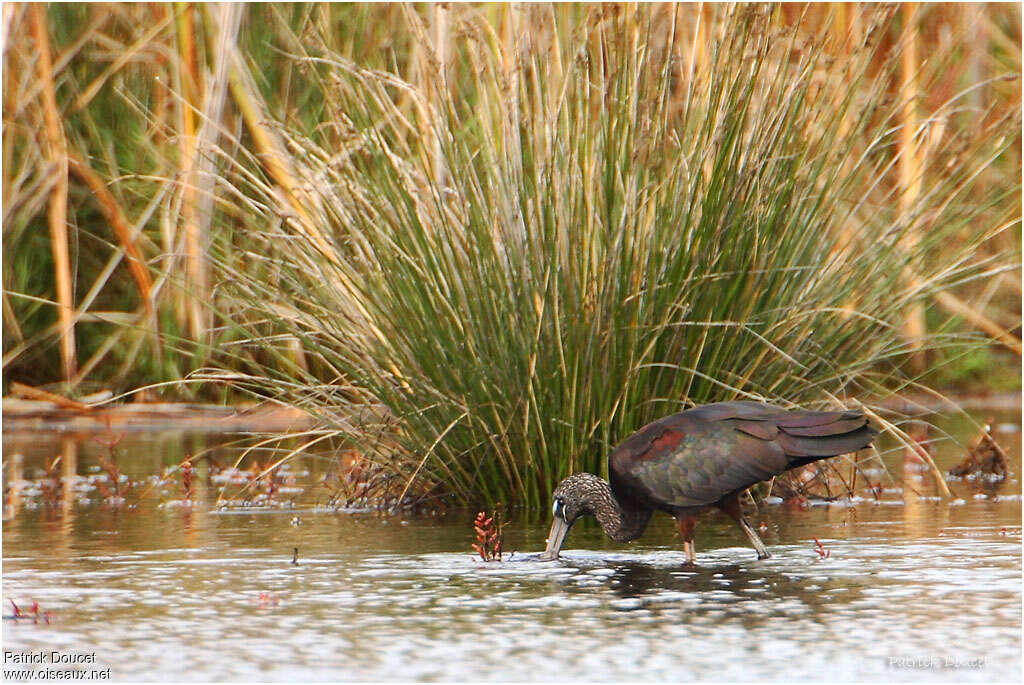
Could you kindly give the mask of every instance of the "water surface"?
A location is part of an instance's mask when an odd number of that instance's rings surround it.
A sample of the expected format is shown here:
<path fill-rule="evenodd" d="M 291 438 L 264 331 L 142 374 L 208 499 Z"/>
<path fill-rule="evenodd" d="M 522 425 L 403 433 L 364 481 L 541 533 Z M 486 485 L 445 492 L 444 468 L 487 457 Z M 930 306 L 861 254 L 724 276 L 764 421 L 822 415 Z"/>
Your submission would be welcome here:
<path fill-rule="evenodd" d="M 3 594 L 24 609 L 36 601 L 52 620 L 4 620 L 5 651 L 90 654 L 116 680 L 783 680 L 1018 680 L 1021 672 L 1021 547 L 1020 432 L 1000 435 L 1014 455 L 1012 480 L 994 493 L 972 483 L 952 483 L 959 500 L 937 499 L 919 482 L 920 495 L 890 491 L 877 503 L 866 501 L 800 508 L 765 506 L 752 515 L 774 557 L 758 562 L 738 527 L 716 513 L 706 515 L 697 529 L 698 567 L 687 568 L 670 519 L 658 514 L 644 537 L 629 546 L 611 543 L 595 525 L 576 524 L 560 562 L 537 563 L 549 521 L 516 515 L 506 530 L 505 562 L 485 564 L 470 553 L 472 511 L 454 510 L 431 516 L 322 511 L 300 496 L 266 507 L 214 509 L 214 484 L 203 484 L 203 505 L 188 507 L 175 502 L 173 485 L 164 494 L 117 506 L 102 502 L 83 485 L 76 500 L 49 507 L 30 491 L 3 526 Z M 196 447 L 194 435 L 131 435 L 117 448 L 138 458 L 123 462 L 132 479 L 153 474 Z M 40 436 L 5 436 L 5 462 L 17 448 L 27 477 L 61 446 Z M 104 448 L 88 440 L 77 443 L 77 473 L 89 475 Z M 316 481 L 320 462 L 297 462 L 295 474 Z M 944 468 L 958 456 L 943 454 Z"/>

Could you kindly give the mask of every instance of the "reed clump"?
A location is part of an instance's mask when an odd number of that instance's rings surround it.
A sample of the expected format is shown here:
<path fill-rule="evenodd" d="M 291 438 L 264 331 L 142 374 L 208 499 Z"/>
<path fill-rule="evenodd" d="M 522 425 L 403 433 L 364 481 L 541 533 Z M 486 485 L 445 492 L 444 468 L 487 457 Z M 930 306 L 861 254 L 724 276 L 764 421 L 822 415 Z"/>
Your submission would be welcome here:
<path fill-rule="evenodd" d="M 706 27 L 684 20 L 683 8 L 530 8 L 504 37 L 478 11 L 456 13 L 444 62 L 415 14 L 408 17 L 425 56 L 416 82 L 350 61 L 313 36 L 294 40 L 297 64 L 323 100 L 315 129 L 280 121 L 274 126 L 296 185 L 282 190 L 257 157 L 223 159 L 239 227 L 215 245 L 213 263 L 222 286 L 224 328 L 244 342 L 218 358 L 222 370 L 196 376 L 308 409 L 364 454 L 402 474 L 405 494 L 442 493 L 457 501 L 502 501 L 541 506 L 560 477 L 579 469 L 602 474 L 608 449 L 644 423 L 695 403 L 741 398 L 800 404 L 865 405 L 918 380 L 901 372 L 908 354 L 963 345 L 967 336 L 948 328 L 911 341 L 902 333 L 904 317 L 937 293 L 1002 274 L 1015 266 L 983 248 L 1019 226 L 1019 179 L 1001 176 L 996 166 L 1019 145 L 1020 105 L 978 118 L 982 136 L 934 136 L 936 123 L 967 115 L 956 92 L 908 136 L 901 134 L 907 93 L 892 90 L 901 50 L 878 39 L 892 27 L 892 10 L 877 8 L 861 39 L 838 54 L 831 43 L 779 21 L 780 8 L 747 5 L 716 9 Z M 904 194 L 906 140 L 930 163 L 916 168 L 916 193 Z"/>

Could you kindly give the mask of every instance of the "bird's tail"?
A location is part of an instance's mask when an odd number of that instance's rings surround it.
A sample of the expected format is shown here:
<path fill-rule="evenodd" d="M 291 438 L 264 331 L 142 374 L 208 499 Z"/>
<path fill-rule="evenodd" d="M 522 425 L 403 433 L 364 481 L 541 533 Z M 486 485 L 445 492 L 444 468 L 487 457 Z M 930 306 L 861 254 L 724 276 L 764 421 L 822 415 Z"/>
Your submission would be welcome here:
<path fill-rule="evenodd" d="M 790 468 L 799 466 L 830 457 L 853 452 L 869 446 L 878 432 L 868 422 L 863 413 L 855 411 L 825 412 L 796 411 L 775 422 L 779 432 L 777 440 L 789 459 Z"/>

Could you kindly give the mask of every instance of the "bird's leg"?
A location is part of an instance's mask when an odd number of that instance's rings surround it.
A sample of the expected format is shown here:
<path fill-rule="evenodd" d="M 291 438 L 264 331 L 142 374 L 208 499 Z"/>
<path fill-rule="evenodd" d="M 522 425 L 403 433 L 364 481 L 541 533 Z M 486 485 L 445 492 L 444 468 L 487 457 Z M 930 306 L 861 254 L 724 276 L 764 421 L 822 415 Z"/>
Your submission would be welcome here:
<path fill-rule="evenodd" d="M 757 552 L 759 560 L 770 558 L 770 554 L 763 542 L 754 530 L 745 519 L 741 516 L 738 522 L 750 540 Z"/>
<path fill-rule="evenodd" d="M 694 540 L 694 534 L 696 523 L 696 517 L 689 515 L 681 515 L 676 518 L 678 531 L 682 541 L 687 563 L 692 564 L 696 564 L 696 558 Z"/>
<path fill-rule="evenodd" d="M 763 542 L 756 532 L 744 518 L 741 511 L 738 494 L 735 494 L 722 500 L 719 505 L 721 509 L 738 523 L 756 550 L 759 560 L 769 558 L 771 556 Z"/>

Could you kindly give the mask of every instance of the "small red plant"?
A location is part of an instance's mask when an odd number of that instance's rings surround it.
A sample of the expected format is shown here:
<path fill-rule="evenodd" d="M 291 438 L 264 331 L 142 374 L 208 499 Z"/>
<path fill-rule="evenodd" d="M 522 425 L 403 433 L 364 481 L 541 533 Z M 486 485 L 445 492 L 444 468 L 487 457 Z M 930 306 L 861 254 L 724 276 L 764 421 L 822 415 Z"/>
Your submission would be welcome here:
<path fill-rule="evenodd" d="M 477 552 L 482 560 L 486 562 L 495 561 L 501 561 L 502 557 L 503 529 L 505 524 L 501 522 L 499 512 L 495 511 L 492 517 L 488 517 L 482 510 L 477 515 L 473 525 L 476 536 L 476 542 L 472 544 L 472 548 Z"/>
<path fill-rule="evenodd" d="M 276 596 L 264 591 L 260 591 L 258 597 L 255 601 L 260 608 L 265 608 L 277 606 L 279 604 L 279 600 Z"/>
<path fill-rule="evenodd" d="M 330 506 L 355 507 L 369 506 L 387 508 L 402 487 L 400 481 L 382 465 L 352 449 L 345 449 L 338 457 L 337 470 L 325 477 L 323 483 L 330 493 L 329 502 Z"/>
<path fill-rule="evenodd" d="M 247 477 L 251 485 L 262 487 L 266 496 L 269 501 L 273 501 L 278 493 L 278 490 L 283 481 L 283 477 L 279 468 L 280 464 L 275 464 L 271 458 L 264 462 L 254 461 L 247 474 Z"/>
<path fill-rule="evenodd" d="M 60 480 L 57 469 L 62 460 L 62 456 L 57 456 L 47 462 L 45 466 L 45 475 L 39 482 L 43 497 L 43 502 L 48 506 L 55 506 L 59 503 L 60 489 L 59 485 Z"/>
<path fill-rule="evenodd" d="M 94 483 L 102 496 L 112 504 L 118 505 L 122 503 L 125 494 L 134 487 L 134 483 L 129 480 L 122 482 L 122 473 L 113 458 L 108 458 L 100 456 L 96 459 L 109 480 L 113 485 L 113 491 L 103 481 L 97 480 Z"/>
<path fill-rule="evenodd" d="M 825 548 L 819 540 L 815 537 L 813 537 L 815 544 L 815 551 L 818 555 L 820 559 L 824 559 L 829 558 L 830 554 L 830 550 Z"/>
<path fill-rule="evenodd" d="M 107 430 L 105 436 L 93 438 L 93 441 L 105 447 L 108 452 L 112 454 L 113 450 L 122 440 L 127 433 L 123 432 L 116 436 L 115 437 L 111 429 L 111 421 L 109 415 L 105 420 Z"/>
<path fill-rule="evenodd" d="M 41 619 L 48 625 L 52 616 L 51 612 L 47 611 L 40 612 L 38 603 L 33 601 L 31 609 L 27 611 L 22 611 L 14 601 L 9 599 L 13 609 L 12 619 L 32 619 L 35 624 Z"/>
<path fill-rule="evenodd" d="M 125 436 L 124 431 L 115 437 L 110 429 L 110 420 L 108 416 L 106 420 L 107 430 L 107 437 L 93 438 L 95 442 L 105 447 L 107 456 L 97 456 L 98 463 L 113 486 L 113 491 L 103 481 L 95 480 L 94 484 L 104 498 L 111 505 L 118 506 L 123 503 L 125 494 L 136 484 L 126 479 L 122 484 L 122 473 L 116 463 L 116 457 L 114 449 Z"/>
<path fill-rule="evenodd" d="M 186 500 L 192 500 L 193 490 L 193 485 L 194 469 L 191 462 L 192 458 L 190 454 L 187 459 L 182 464 L 180 468 L 181 474 L 181 483 L 183 495 Z"/>
<path fill-rule="evenodd" d="M 125 431 L 115 436 L 110 432 L 109 437 L 99 437 L 93 438 L 93 441 L 107 449 L 109 453 L 122 441 L 126 434 Z"/>

